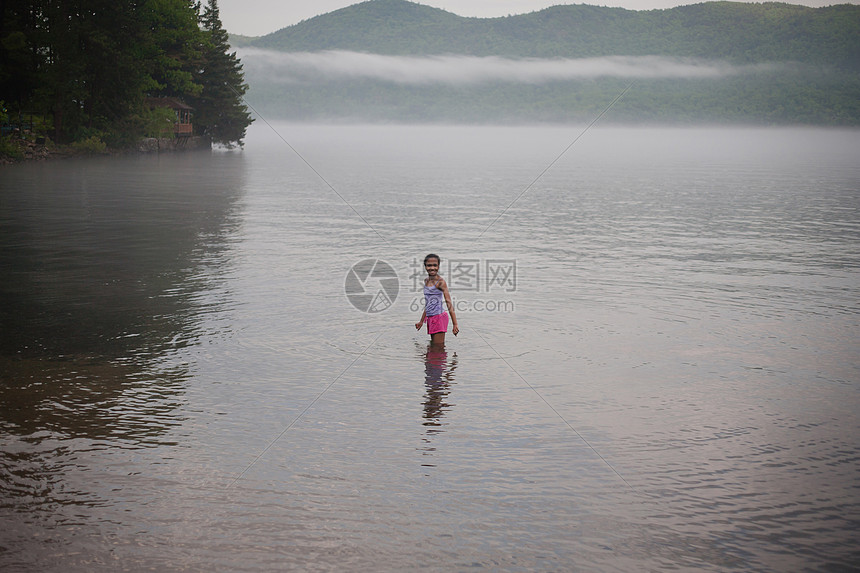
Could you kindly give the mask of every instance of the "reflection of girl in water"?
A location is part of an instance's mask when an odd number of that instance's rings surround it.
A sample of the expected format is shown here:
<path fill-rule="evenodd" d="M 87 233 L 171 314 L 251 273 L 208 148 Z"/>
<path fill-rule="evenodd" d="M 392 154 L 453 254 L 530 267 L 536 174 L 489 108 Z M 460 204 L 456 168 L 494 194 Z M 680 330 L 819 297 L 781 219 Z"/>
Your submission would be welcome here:
<path fill-rule="evenodd" d="M 427 325 L 427 330 L 433 344 L 438 345 L 444 345 L 445 337 L 448 325 L 448 314 L 444 310 L 442 303 L 443 296 L 453 323 L 452 331 L 455 336 L 459 333 L 458 323 L 446 282 L 438 273 L 441 260 L 439 256 L 434 254 L 428 254 L 424 260 L 425 269 L 428 275 L 424 282 L 425 307 L 420 320 L 415 326 L 419 331 L 426 319 Z"/>
<path fill-rule="evenodd" d="M 435 386 L 443 383 L 443 377 L 446 373 L 447 359 L 447 353 L 444 346 L 438 346 L 431 343 L 428 347 L 425 357 L 425 381 L 428 386 Z"/>
<path fill-rule="evenodd" d="M 424 412 L 425 426 L 440 426 L 439 420 L 450 405 L 444 402 L 450 391 L 450 385 L 453 381 L 457 363 L 456 353 L 454 353 L 450 361 L 444 346 L 436 345 L 430 343 L 427 348 L 425 356 L 425 383 L 427 391 L 425 395 Z"/>

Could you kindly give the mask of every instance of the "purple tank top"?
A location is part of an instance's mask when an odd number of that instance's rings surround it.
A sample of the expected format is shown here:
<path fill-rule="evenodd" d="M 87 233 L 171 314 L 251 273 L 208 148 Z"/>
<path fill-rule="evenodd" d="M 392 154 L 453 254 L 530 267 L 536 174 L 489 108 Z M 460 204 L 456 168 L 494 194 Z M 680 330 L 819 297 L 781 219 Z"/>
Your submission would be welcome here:
<path fill-rule="evenodd" d="M 426 303 L 426 317 L 442 314 L 443 310 L 442 304 L 443 292 L 434 285 L 428 286 L 425 285 L 423 289 Z"/>

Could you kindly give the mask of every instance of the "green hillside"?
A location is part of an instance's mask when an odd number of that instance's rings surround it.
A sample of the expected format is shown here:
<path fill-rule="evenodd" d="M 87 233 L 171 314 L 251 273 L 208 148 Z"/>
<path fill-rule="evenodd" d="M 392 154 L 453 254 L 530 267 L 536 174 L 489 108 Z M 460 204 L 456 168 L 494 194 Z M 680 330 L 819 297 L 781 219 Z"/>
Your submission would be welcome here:
<path fill-rule="evenodd" d="M 662 10 L 640 11 L 582 5 L 557 6 L 528 14 L 488 19 L 466 18 L 437 9 L 401 0 L 372 0 L 314 18 L 254 40 L 250 45 L 283 51 L 347 50 L 392 55 L 456 54 L 482 56 L 578 58 L 613 55 L 658 55 L 713 58 L 738 63 L 770 61 L 795 61 L 860 69 L 860 5 L 840 5 L 816 9 L 780 3 L 753 4 L 730 2 L 712 2 Z"/>
<path fill-rule="evenodd" d="M 394 56 L 426 56 L 450 54 L 481 57 L 571 59 L 613 56 L 655 56 L 740 65 L 783 64 L 753 73 L 719 79 L 640 79 L 606 120 L 629 121 L 689 121 L 860 125 L 860 6 L 848 5 L 814 8 L 778 3 L 711 2 L 662 10 L 639 11 L 582 5 L 557 6 L 528 14 L 497 18 L 468 18 L 403 0 L 371 0 L 305 21 L 260 38 L 244 40 L 242 45 L 281 52 L 300 53 L 340 50 Z M 269 115 L 299 119 L 344 118 L 403 121 L 582 121 L 592 117 L 628 85 L 629 80 L 609 77 L 532 84 L 488 83 L 473 86 L 407 85 L 364 78 L 321 78 L 295 83 L 276 82 L 265 74 L 255 75 L 249 69 L 250 97 Z"/>

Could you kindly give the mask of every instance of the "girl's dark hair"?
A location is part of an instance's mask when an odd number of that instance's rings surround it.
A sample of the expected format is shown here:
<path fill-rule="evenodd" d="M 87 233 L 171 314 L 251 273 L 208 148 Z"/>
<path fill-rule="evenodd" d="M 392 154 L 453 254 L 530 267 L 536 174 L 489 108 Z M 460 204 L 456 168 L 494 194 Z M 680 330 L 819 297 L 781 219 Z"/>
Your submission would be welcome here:
<path fill-rule="evenodd" d="M 425 256 L 424 261 L 424 265 L 426 265 L 428 260 L 434 258 L 436 259 L 439 264 L 441 264 L 441 258 L 437 255 L 432 253 Z"/>

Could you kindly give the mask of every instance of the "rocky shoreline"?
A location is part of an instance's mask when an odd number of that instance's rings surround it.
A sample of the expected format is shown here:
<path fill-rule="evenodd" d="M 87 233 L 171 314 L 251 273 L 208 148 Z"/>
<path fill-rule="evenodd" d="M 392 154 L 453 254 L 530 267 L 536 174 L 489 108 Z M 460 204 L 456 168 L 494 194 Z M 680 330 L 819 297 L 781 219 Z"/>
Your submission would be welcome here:
<path fill-rule="evenodd" d="M 9 142 L 17 149 L 16 155 L 21 154 L 17 157 L 0 153 L 0 165 L 29 161 L 37 161 L 46 160 L 54 156 L 62 155 L 60 149 L 50 149 L 46 144 L 39 144 L 26 140 L 16 139 Z"/>
<path fill-rule="evenodd" d="M 137 151 L 141 153 L 177 152 L 204 149 L 212 149 L 211 140 L 202 136 L 191 136 L 193 137 L 175 138 L 145 138 L 139 141 L 137 147 Z"/>
<path fill-rule="evenodd" d="M 208 138 L 200 136 L 183 138 L 142 138 L 134 148 L 119 150 L 106 149 L 101 151 L 82 150 L 69 145 L 57 145 L 44 142 L 36 142 L 25 139 L 12 139 L 11 143 L 16 147 L 17 153 L 13 156 L 0 152 L 0 165 L 6 165 L 25 162 L 40 161 L 73 157 L 78 157 L 98 155 L 115 155 L 165 153 L 171 153 L 205 149 L 211 149 L 211 142 Z"/>

